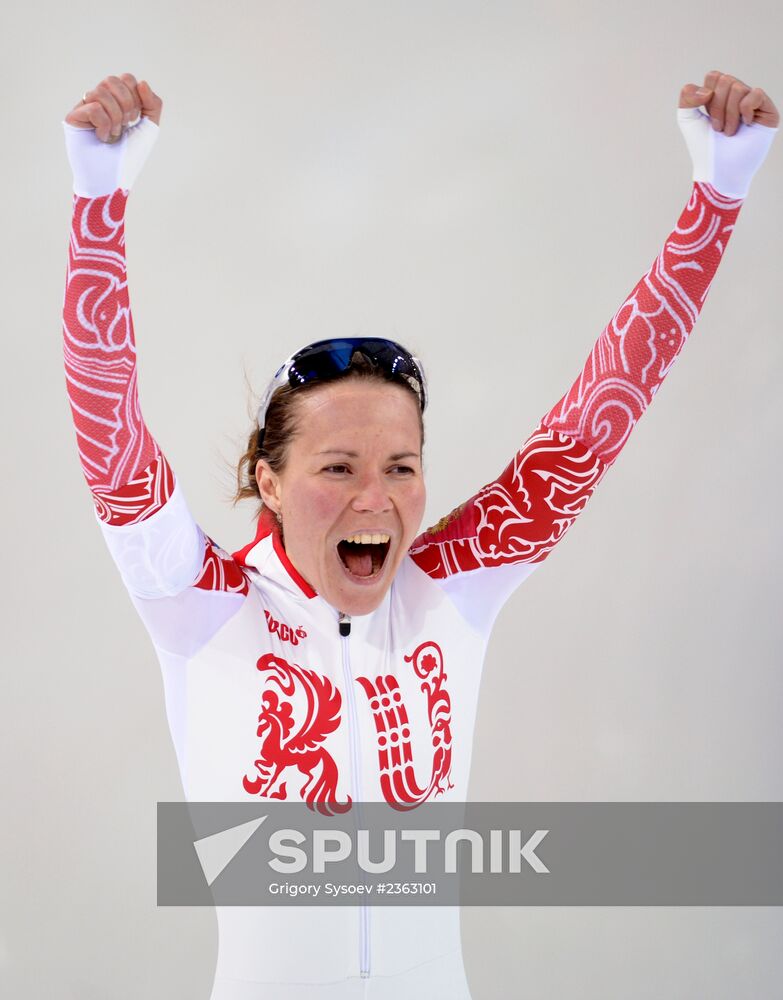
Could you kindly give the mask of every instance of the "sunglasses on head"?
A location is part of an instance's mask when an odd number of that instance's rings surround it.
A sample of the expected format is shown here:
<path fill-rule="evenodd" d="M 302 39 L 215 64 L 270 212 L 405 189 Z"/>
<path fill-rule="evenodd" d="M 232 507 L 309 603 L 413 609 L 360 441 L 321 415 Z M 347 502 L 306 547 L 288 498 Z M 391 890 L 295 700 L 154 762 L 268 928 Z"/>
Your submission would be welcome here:
<path fill-rule="evenodd" d="M 316 382 L 326 382 L 343 374 L 350 368 L 353 357 L 357 352 L 365 357 L 389 378 L 406 382 L 416 393 L 423 413 L 426 405 L 426 383 L 422 367 L 418 359 L 396 342 L 384 339 L 345 338 L 320 341 L 309 345 L 296 353 L 281 366 L 268 386 L 258 412 L 257 420 L 259 429 L 264 429 L 267 410 L 273 394 L 280 387 L 287 384 L 293 389 Z"/>

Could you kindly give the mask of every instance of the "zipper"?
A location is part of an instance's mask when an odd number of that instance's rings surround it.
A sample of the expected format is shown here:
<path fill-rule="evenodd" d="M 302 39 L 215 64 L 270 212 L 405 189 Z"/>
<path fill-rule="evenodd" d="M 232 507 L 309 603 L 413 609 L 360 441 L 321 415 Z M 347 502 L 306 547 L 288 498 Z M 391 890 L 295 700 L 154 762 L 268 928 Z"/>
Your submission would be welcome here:
<path fill-rule="evenodd" d="M 338 620 L 339 631 L 341 639 L 344 685 L 348 722 L 348 730 L 351 767 L 351 792 L 354 805 L 357 828 L 363 826 L 363 814 L 361 800 L 361 782 L 360 757 L 358 741 L 359 730 L 353 679 L 350 663 L 350 655 L 349 638 L 351 630 L 351 620 L 349 615 L 339 611 Z M 359 904 L 359 966 L 361 978 L 370 978 L 370 911 L 367 904 Z"/>

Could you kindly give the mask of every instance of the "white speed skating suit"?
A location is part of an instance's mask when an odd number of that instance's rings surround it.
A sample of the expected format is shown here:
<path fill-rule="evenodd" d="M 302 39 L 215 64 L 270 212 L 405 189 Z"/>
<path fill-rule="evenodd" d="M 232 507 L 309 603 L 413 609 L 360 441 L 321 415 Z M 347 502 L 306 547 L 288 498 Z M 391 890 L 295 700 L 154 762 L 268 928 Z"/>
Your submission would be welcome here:
<path fill-rule="evenodd" d="M 338 610 L 324 601 L 288 562 L 273 520 L 262 514 L 255 539 L 232 557 L 205 534 L 188 509 L 183 491 L 141 416 L 136 387 L 135 347 L 127 287 L 123 217 L 129 192 L 159 129 L 145 118 L 114 145 L 103 144 L 90 131 L 64 126 L 75 190 L 63 320 L 66 378 L 82 464 L 105 540 L 157 652 L 164 678 L 167 712 L 186 797 L 193 801 L 305 800 L 313 806 L 385 800 L 404 810 L 429 800 L 466 801 L 476 706 L 485 651 L 494 619 L 504 602 L 560 541 L 614 461 L 686 342 L 725 250 L 750 182 L 777 130 L 743 123 L 733 138 L 714 132 L 702 110 L 677 111 L 694 164 L 694 180 L 686 205 L 661 251 L 599 336 L 577 379 L 530 435 L 498 477 L 417 538 L 378 610 L 352 620 L 349 636 L 339 635 Z M 461 960 L 458 910 L 438 907 L 218 907 L 219 951 L 212 1000 L 363 998 L 420 1000 L 469 998 Z"/>

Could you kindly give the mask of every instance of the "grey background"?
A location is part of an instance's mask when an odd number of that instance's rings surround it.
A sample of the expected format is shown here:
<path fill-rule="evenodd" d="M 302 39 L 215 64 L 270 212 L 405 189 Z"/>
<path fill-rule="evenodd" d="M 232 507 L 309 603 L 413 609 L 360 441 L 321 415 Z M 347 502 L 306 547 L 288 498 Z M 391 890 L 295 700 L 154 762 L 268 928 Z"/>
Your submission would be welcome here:
<path fill-rule="evenodd" d="M 4 629 L 0 995 L 31 998 L 207 998 L 217 936 L 212 912 L 155 907 L 155 802 L 181 796 L 154 653 L 104 549 L 78 462 L 63 380 L 59 330 L 71 200 L 60 120 L 86 89 L 111 72 L 146 76 L 165 101 L 161 138 L 132 195 L 126 231 L 144 416 L 175 467 L 201 525 L 227 549 L 251 538 L 251 509 L 230 509 L 231 469 L 250 429 L 244 371 L 257 391 L 288 352 L 320 335 L 369 333 L 394 336 L 418 350 L 428 367 L 433 401 L 428 420 L 428 524 L 497 473 L 577 373 L 596 336 L 660 250 L 690 191 L 690 161 L 674 118 L 679 89 L 715 67 L 760 86 L 783 106 L 780 7 L 771 0 L 732 6 L 671 0 L 651 4 L 422 2 L 90 3 L 5 5 L 0 33 L 3 127 L 1 264 L 4 324 Z M 783 349 L 778 325 L 783 194 L 779 137 L 754 185 L 693 337 L 620 459 L 565 542 L 504 609 L 492 640 L 479 710 L 471 788 L 473 798 L 535 800 L 781 800 L 780 523 Z M 780 909 L 473 908 L 462 917 L 466 965 L 475 997 L 616 998 L 783 996 Z"/>

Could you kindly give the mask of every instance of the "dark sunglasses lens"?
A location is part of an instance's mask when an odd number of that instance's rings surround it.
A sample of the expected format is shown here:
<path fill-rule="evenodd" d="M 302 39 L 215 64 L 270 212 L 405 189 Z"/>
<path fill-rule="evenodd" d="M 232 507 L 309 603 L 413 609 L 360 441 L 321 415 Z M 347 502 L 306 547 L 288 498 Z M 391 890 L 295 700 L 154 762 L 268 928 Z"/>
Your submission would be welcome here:
<path fill-rule="evenodd" d="M 312 345 L 298 356 L 292 364 L 289 373 L 289 380 L 291 385 L 308 383 L 315 380 L 328 380 L 335 377 L 343 372 L 349 367 L 352 355 L 355 349 L 350 341 L 326 341 Z"/>
<path fill-rule="evenodd" d="M 416 380 L 422 400 L 424 394 L 422 373 L 410 354 L 397 343 L 390 341 L 376 341 L 374 360 L 386 371 L 394 375 L 404 375 L 412 377 Z"/>
<path fill-rule="evenodd" d="M 292 386 L 305 384 L 317 380 L 328 381 L 349 369 L 353 355 L 357 350 L 369 358 L 390 376 L 410 376 L 416 380 L 422 408 L 425 404 L 422 375 L 409 354 L 399 345 L 391 341 L 356 338 L 322 341 L 311 345 L 302 351 L 294 360 L 289 371 L 289 381 Z"/>

